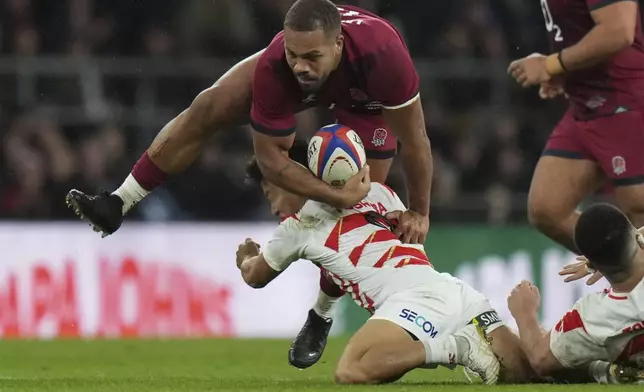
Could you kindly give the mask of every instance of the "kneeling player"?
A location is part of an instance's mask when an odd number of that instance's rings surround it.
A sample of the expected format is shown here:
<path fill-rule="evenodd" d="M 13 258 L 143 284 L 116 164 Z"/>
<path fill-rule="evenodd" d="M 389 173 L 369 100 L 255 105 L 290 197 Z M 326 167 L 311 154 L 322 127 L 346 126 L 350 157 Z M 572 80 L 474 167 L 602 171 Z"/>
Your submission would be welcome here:
<path fill-rule="evenodd" d="M 307 259 L 318 265 L 324 273 L 350 294 L 356 303 L 370 311 L 374 315 L 350 340 L 339 362 L 336 372 L 336 381 L 340 383 L 381 383 L 397 380 L 410 370 L 420 367 L 433 368 L 440 364 L 450 367 L 460 364 L 479 374 L 485 383 L 492 384 L 504 377 L 499 373 L 502 367 L 507 369 L 506 379 L 525 382 L 533 373 L 516 337 L 503 324 L 485 297 L 463 282 L 445 273 L 439 273 L 433 269 L 421 245 L 403 244 L 392 231 L 392 224 L 382 216 L 388 212 L 405 210 L 397 194 L 381 184 L 373 183 L 366 199 L 350 209 L 339 209 L 292 194 L 264 180 L 256 164 L 250 164 L 249 177 L 259 182 L 275 213 L 289 217 L 284 220 L 260 254 L 259 245 L 248 239 L 237 250 L 237 264 L 245 281 L 252 287 L 264 287 L 297 259 Z M 306 144 L 295 143 L 289 158 L 306 166 Z"/>
<path fill-rule="evenodd" d="M 523 282 L 515 288 L 508 301 L 509 308 L 517 322 L 523 347 L 535 371 L 542 376 L 552 375 L 568 369 L 590 366 L 591 375 L 600 382 L 615 383 L 644 380 L 644 372 L 633 369 L 644 369 L 644 282 L 644 239 L 621 211 L 609 204 L 597 204 L 585 210 L 577 221 L 574 231 L 574 241 L 579 250 L 588 260 L 588 266 L 601 272 L 611 284 L 611 288 L 602 292 L 588 294 L 579 301 L 563 317 L 550 332 L 544 333 L 538 325 L 537 318 L 539 295 L 537 288 L 528 282 Z M 614 362 L 614 366 L 600 360 Z M 573 280 L 582 277 L 578 274 Z"/>

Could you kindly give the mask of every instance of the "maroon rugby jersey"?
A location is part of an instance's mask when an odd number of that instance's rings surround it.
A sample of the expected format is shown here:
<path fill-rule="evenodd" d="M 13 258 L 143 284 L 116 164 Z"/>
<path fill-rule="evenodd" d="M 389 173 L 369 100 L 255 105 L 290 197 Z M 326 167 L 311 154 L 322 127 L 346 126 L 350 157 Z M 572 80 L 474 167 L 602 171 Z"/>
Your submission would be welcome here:
<path fill-rule="evenodd" d="M 332 72 L 319 91 L 314 94 L 304 94 L 287 62 L 284 46 L 283 31 L 277 34 L 259 59 L 254 75 L 251 117 L 253 128 L 260 132 L 277 136 L 291 135 L 295 129 L 295 119 L 294 114 L 311 106 L 323 106 L 349 110 L 366 115 L 380 115 L 383 107 L 394 108 L 402 106 L 413 101 L 419 93 L 419 79 L 405 43 L 398 31 L 387 21 L 367 11 L 351 6 L 338 6 L 342 16 L 342 33 L 345 39 L 342 57 L 337 69 Z"/>
<path fill-rule="evenodd" d="M 584 70 L 572 71 L 565 75 L 565 89 L 570 98 L 575 115 L 579 120 L 618 113 L 625 110 L 641 108 L 644 103 L 644 37 L 642 33 L 640 17 L 638 12 L 635 39 L 633 45 L 624 49 L 607 62 Z M 621 0 L 540 0 L 552 49 L 556 52 L 576 44 L 595 26 L 590 12 Z"/>

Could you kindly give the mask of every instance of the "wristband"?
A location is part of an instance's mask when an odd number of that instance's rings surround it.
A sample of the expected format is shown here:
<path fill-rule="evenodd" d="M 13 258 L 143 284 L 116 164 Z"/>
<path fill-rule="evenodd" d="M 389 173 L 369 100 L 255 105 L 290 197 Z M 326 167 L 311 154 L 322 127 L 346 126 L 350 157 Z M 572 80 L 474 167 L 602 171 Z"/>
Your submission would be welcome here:
<path fill-rule="evenodd" d="M 545 64 L 546 70 L 548 74 L 552 76 L 564 73 L 566 70 L 561 60 L 561 52 L 550 55 L 546 57 Z"/>

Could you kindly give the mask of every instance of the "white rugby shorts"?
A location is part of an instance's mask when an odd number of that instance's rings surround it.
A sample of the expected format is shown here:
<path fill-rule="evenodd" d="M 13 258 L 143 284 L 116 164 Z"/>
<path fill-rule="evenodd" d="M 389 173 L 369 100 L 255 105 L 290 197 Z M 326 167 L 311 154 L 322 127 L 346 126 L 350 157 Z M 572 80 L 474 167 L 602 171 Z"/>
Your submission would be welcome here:
<path fill-rule="evenodd" d="M 419 339 L 430 338 L 452 334 L 465 326 L 479 315 L 479 324 L 485 324 L 488 333 L 503 325 L 502 321 L 498 319 L 488 299 L 483 295 L 462 281 L 455 279 L 451 281 L 433 282 L 425 286 L 418 286 L 412 289 L 392 295 L 376 310 L 371 319 L 379 319 L 391 321 L 407 331 Z"/>

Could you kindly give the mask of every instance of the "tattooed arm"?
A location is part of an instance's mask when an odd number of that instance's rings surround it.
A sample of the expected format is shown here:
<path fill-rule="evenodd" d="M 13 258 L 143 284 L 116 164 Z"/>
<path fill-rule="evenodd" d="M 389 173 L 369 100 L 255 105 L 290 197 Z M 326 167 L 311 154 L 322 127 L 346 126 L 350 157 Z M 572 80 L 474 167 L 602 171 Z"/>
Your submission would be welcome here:
<path fill-rule="evenodd" d="M 347 208 L 356 204 L 365 197 L 370 188 L 368 169 L 364 169 L 345 184 L 341 189 L 332 187 L 317 178 L 307 169 L 288 158 L 288 151 L 294 142 L 294 135 L 281 137 L 271 136 L 255 131 L 253 135 L 254 150 L 259 167 L 266 180 L 290 192 L 341 208 Z"/>

